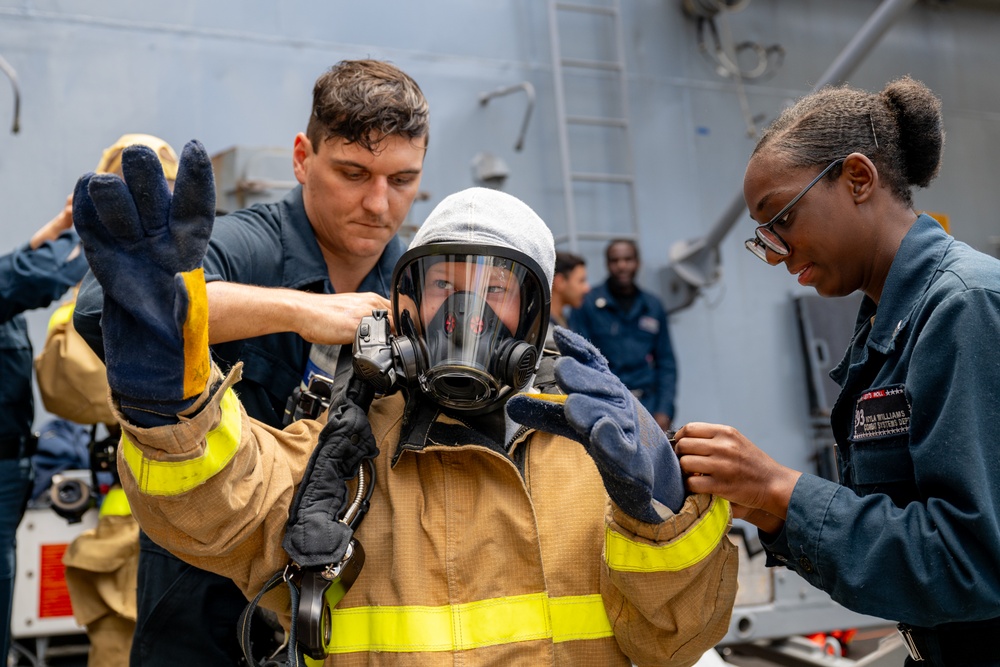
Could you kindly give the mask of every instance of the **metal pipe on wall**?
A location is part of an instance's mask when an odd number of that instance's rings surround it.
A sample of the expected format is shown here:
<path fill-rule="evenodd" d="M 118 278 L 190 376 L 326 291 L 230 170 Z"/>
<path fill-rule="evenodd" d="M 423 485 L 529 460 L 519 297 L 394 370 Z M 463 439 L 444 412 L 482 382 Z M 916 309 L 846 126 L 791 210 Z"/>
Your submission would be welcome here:
<path fill-rule="evenodd" d="M 523 90 L 527 96 L 527 105 L 523 119 L 520 132 L 514 147 L 514 151 L 522 151 L 529 121 L 535 104 L 535 90 L 533 86 L 530 82 L 525 81 L 520 83 L 504 87 L 485 93 L 479 94 L 479 102 L 481 106 L 486 106 L 492 98 L 506 95 L 521 90 Z"/>
<path fill-rule="evenodd" d="M 666 309 L 671 313 L 684 309 L 692 304 L 702 289 L 714 283 L 720 275 L 718 247 L 725 236 L 746 211 L 743 194 L 740 190 L 726 208 L 717 222 L 703 238 L 679 241 L 672 245 L 668 254 L 668 264 L 664 271 L 663 281 L 665 288 L 662 296 Z M 866 57 L 885 33 L 905 11 L 915 4 L 915 0 L 884 0 L 873 13 L 812 87 L 813 92 L 825 86 L 843 83 Z"/>
<path fill-rule="evenodd" d="M 17 74 L 13 67 L 0 55 L 0 71 L 7 75 L 11 82 L 14 99 L 14 112 L 11 132 L 16 135 L 19 131 L 20 97 L 20 92 Z"/>

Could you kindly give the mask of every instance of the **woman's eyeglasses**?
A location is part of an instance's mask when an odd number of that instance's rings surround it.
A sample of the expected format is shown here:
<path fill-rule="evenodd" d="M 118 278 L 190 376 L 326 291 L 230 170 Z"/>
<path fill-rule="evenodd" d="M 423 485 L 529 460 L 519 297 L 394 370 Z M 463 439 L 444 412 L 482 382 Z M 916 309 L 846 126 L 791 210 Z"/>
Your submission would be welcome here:
<path fill-rule="evenodd" d="M 787 244 L 773 229 L 774 225 L 784 219 L 795 204 L 817 183 L 821 180 L 836 166 L 842 163 L 847 158 L 838 158 L 832 162 L 824 169 L 766 224 L 761 225 L 756 228 L 754 238 L 748 239 L 745 243 L 745 247 L 763 261 L 768 262 L 766 251 L 768 250 L 780 256 L 785 256 L 790 252 Z"/>

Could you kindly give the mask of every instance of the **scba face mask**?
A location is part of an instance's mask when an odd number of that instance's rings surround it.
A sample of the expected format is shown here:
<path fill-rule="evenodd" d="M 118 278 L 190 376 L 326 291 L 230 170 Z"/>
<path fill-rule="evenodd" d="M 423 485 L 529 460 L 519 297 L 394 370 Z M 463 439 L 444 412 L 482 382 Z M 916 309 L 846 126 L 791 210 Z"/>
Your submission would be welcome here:
<path fill-rule="evenodd" d="M 402 255 L 394 274 L 393 312 L 398 336 L 393 344 L 406 361 L 402 374 L 437 404 L 450 409 L 480 413 L 494 409 L 510 392 L 522 389 L 535 372 L 548 324 L 550 290 L 538 263 L 519 251 L 499 246 L 442 243 L 420 246 Z"/>

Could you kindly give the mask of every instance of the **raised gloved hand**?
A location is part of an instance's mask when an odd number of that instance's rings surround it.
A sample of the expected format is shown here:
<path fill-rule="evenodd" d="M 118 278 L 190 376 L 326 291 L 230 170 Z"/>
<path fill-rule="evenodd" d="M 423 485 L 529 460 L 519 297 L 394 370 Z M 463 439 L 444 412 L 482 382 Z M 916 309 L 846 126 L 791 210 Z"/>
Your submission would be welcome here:
<path fill-rule="evenodd" d="M 211 162 L 202 144 L 192 140 L 183 149 L 173 196 L 169 190 L 157 155 L 145 145 L 125 148 L 122 158 L 123 180 L 113 175 L 85 174 L 76 185 L 73 208 L 74 223 L 82 239 L 88 263 L 104 291 L 102 326 L 109 384 L 127 418 L 138 425 L 148 427 L 177 422 L 176 415 L 188 408 L 205 388 L 210 375 L 207 300 L 202 263 L 214 222 L 215 194 Z"/>
<path fill-rule="evenodd" d="M 610 497 L 629 516 L 648 523 L 660 523 L 664 518 L 655 506 L 660 503 L 676 513 L 684 501 L 683 480 L 678 461 L 666 436 L 653 418 L 609 368 L 606 360 L 594 346 L 580 336 L 562 327 L 555 327 L 554 339 L 563 357 L 555 361 L 555 378 L 567 396 L 562 403 L 521 393 L 507 402 L 507 412 L 513 420 L 526 426 L 568 437 L 582 443 L 595 462 Z"/>

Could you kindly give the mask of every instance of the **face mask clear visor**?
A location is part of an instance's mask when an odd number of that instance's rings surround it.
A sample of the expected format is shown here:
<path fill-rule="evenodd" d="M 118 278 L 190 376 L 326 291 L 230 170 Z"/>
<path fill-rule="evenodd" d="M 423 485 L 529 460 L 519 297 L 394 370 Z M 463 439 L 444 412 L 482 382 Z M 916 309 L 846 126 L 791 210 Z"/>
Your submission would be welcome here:
<path fill-rule="evenodd" d="M 468 247 L 451 244 L 420 247 L 404 255 L 396 272 L 393 308 L 397 334 L 413 341 L 419 370 L 418 381 L 421 389 L 440 405 L 461 410 L 478 410 L 496 402 L 512 390 L 522 389 L 535 371 L 542 346 L 549 308 L 548 286 L 539 279 L 541 271 L 533 260 L 515 251 L 487 246 Z"/>

